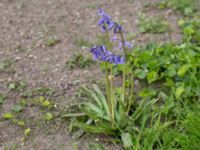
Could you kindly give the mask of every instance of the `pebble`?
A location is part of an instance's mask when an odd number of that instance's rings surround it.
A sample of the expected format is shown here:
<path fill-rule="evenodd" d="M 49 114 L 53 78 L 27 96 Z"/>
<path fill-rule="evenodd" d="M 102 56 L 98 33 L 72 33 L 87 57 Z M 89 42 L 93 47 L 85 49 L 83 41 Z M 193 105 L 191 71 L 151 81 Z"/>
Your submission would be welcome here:
<path fill-rule="evenodd" d="M 28 55 L 29 58 L 33 58 L 34 56 L 30 54 L 31 55 Z"/>
<path fill-rule="evenodd" d="M 36 58 L 38 57 L 31 54 L 29 56 L 28 54 L 28 58 L 34 59 L 38 59 Z"/>
<path fill-rule="evenodd" d="M 21 57 L 17 56 L 18 57 L 15 57 L 16 62 L 17 61 L 21 60 Z"/>

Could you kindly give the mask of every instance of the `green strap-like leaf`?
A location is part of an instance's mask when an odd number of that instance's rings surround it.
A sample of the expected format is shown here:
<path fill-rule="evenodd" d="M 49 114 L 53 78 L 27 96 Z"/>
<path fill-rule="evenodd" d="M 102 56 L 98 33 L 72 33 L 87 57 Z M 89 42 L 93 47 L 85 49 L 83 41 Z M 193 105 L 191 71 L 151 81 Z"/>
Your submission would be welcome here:
<path fill-rule="evenodd" d="M 95 91 L 98 95 L 99 96 L 100 96 L 101 101 L 103 105 L 107 115 L 109 115 L 108 103 L 107 102 L 105 98 L 105 97 L 102 92 L 97 85 L 94 84 L 93 87 Z"/>

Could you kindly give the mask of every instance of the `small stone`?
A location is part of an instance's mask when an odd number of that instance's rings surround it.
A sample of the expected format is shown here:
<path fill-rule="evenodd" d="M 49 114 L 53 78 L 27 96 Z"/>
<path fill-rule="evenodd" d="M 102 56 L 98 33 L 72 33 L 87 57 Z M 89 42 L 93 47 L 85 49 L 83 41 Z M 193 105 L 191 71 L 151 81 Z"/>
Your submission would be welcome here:
<path fill-rule="evenodd" d="M 21 60 L 21 57 L 17 56 L 18 57 L 15 57 L 16 62 L 17 61 Z"/>
<path fill-rule="evenodd" d="M 27 56 L 30 58 L 32 58 L 35 57 L 31 54 Z"/>

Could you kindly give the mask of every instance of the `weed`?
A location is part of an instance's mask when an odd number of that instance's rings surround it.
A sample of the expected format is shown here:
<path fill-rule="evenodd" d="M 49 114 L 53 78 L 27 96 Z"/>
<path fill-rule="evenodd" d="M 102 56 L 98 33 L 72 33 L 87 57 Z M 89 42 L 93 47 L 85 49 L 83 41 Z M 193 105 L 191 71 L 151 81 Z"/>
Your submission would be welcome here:
<path fill-rule="evenodd" d="M 90 65 L 94 64 L 94 61 L 89 57 L 85 58 L 82 54 L 78 53 L 78 54 L 73 55 L 71 60 L 70 60 L 65 63 L 65 67 L 68 69 L 72 69 L 76 68 L 87 69 L 90 67 L 92 66 Z"/>
<path fill-rule="evenodd" d="M 12 59 L 6 59 L 0 62 L 0 70 L 6 69 L 12 67 L 12 66 L 14 62 Z"/>
<path fill-rule="evenodd" d="M 53 119 L 53 115 L 49 112 L 48 111 L 45 115 L 44 113 L 44 119 L 47 121 L 51 121 Z"/>
<path fill-rule="evenodd" d="M 58 40 L 60 39 L 54 38 L 50 38 L 47 40 L 47 44 L 45 44 L 49 47 L 54 46 L 62 41 Z"/>
<path fill-rule="evenodd" d="M 160 33 L 164 33 L 168 31 L 169 31 L 169 25 L 166 20 L 159 16 L 160 17 L 148 17 L 144 14 L 140 14 L 139 17 L 139 28 L 141 33 L 151 33 L 155 34 Z"/>
<path fill-rule="evenodd" d="M 14 117 L 13 114 L 9 113 L 5 113 L 4 115 L 3 113 L 3 118 L 6 119 L 12 119 Z"/>
<path fill-rule="evenodd" d="M 0 104 L 1 106 L 4 102 L 6 98 L 6 95 L 2 93 L 0 93 Z"/>
<path fill-rule="evenodd" d="M 43 101 L 41 105 L 44 107 L 49 107 L 50 106 L 50 102 L 48 100 L 44 100 L 46 101 Z"/>
<path fill-rule="evenodd" d="M 24 130 L 24 135 L 29 135 L 31 131 L 31 130 L 32 129 L 28 128 Z"/>
<path fill-rule="evenodd" d="M 191 42 L 197 44 L 199 43 L 200 39 L 200 19 L 192 19 L 188 20 L 179 20 L 178 24 L 179 24 L 183 31 L 184 37 L 185 42 Z"/>
<path fill-rule="evenodd" d="M 173 9 L 179 11 L 185 15 L 191 15 L 197 10 L 198 0 L 165 0 L 165 1 L 159 4 L 159 5 L 160 8 L 164 8 L 168 7 Z"/>
<path fill-rule="evenodd" d="M 17 125 L 22 127 L 25 126 L 25 122 L 23 120 L 19 120 L 15 118 L 12 119 L 14 120 L 12 120 L 14 124 L 18 124 Z"/>
<path fill-rule="evenodd" d="M 23 110 L 23 106 L 19 105 L 15 105 L 13 108 L 13 111 L 17 113 L 21 112 Z"/>
<path fill-rule="evenodd" d="M 33 93 L 38 94 L 36 95 L 46 96 L 50 97 L 51 96 L 55 93 L 55 90 L 54 89 L 47 86 L 40 86 L 42 87 L 35 88 L 33 91 Z"/>
<path fill-rule="evenodd" d="M 25 81 L 19 81 L 17 82 L 12 82 L 8 84 L 8 88 L 11 90 L 19 92 L 23 92 L 26 88 L 26 86 L 27 86 Z"/>
<path fill-rule="evenodd" d="M 44 97 L 42 96 L 49 97 L 53 96 L 54 92 L 55 94 L 55 89 L 47 86 L 40 86 L 42 87 L 37 87 L 31 90 L 26 91 L 23 93 L 22 94 L 23 97 L 26 98 L 34 98 L 36 96 L 40 96 Z"/>

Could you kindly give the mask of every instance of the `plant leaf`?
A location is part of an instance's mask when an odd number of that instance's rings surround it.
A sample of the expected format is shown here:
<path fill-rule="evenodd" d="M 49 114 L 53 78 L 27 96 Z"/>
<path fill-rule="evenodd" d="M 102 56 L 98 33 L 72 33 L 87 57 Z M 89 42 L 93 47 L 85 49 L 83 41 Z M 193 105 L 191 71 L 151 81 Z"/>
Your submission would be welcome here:
<path fill-rule="evenodd" d="M 126 133 L 122 133 L 121 137 L 123 144 L 124 148 L 126 149 L 130 149 L 133 145 L 132 138 L 131 140 L 131 136 L 127 131 Z"/>

